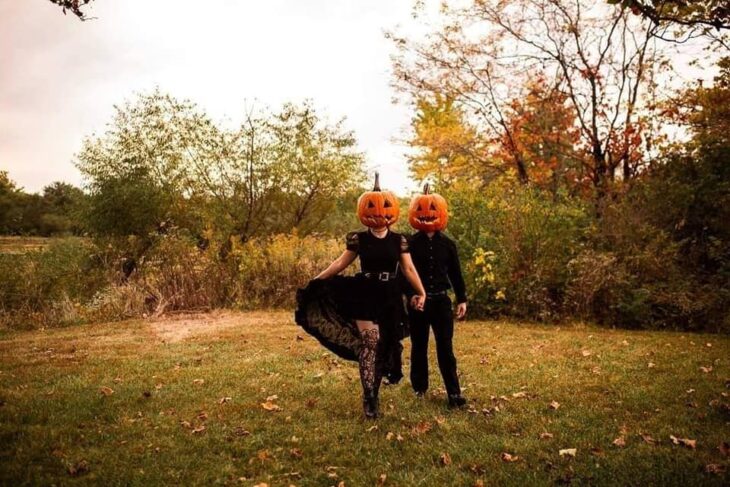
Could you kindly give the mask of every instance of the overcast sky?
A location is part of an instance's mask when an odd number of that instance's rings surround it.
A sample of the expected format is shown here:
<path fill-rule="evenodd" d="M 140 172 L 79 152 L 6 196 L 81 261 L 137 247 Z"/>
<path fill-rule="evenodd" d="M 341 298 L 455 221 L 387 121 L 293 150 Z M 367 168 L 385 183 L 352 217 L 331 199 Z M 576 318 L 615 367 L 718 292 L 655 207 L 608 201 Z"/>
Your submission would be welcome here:
<path fill-rule="evenodd" d="M 240 121 L 244 104 L 258 103 L 276 109 L 284 102 L 312 99 L 316 107 L 333 121 L 346 116 L 346 127 L 355 131 L 370 166 L 383 172 L 383 185 L 400 192 L 411 187 L 404 155 L 405 148 L 393 141 L 408 124 L 409 114 L 405 106 L 392 104 L 393 90 L 389 87 L 391 46 L 382 31 L 410 22 L 411 0 L 272 0 L 260 1 L 236 0 L 96 0 L 90 12 L 97 19 L 82 23 L 45 0 L 0 0 L 0 170 L 8 170 L 11 178 L 28 191 L 37 191 L 52 181 L 61 180 L 81 184 L 81 179 L 72 162 L 84 136 L 103 131 L 115 105 L 137 92 L 153 90 L 155 86 L 179 98 L 194 100 L 216 119 Z"/>

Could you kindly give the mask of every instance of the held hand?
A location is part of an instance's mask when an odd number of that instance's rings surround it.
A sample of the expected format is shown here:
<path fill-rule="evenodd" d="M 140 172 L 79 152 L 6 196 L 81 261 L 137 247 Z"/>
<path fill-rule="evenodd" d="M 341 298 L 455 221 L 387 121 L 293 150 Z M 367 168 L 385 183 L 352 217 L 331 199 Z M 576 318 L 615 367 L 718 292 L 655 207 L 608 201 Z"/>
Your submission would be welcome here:
<path fill-rule="evenodd" d="M 464 302 L 463 303 L 459 303 L 456 308 L 456 315 L 457 319 L 462 319 L 465 317 L 467 310 L 467 304 L 468 303 Z"/>
<path fill-rule="evenodd" d="M 414 295 L 411 299 L 411 306 L 415 309 L 419 311 L 423 311 L 425 303 L 426 297 L 423 295 Z"/>

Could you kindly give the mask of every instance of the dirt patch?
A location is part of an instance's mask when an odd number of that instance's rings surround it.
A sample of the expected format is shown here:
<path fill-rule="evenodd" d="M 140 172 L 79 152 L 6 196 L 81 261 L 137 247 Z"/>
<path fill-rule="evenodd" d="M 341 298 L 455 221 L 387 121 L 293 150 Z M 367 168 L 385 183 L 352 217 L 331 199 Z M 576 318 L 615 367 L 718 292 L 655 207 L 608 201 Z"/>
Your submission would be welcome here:
<path fill-rule="evenodd" d="M 178 342 L 189 338 L 217 333 L 227 329 L 238 327 L 249 327 L 264 324 L 282 323 L 291 321 L 291 314 L 283 311 L 271 312 L 256 312 L 244 313 L 229 311 L 215 311 L 207 313 L 185 314 L 177 316 L 165 316 L 152 320 L 148 324 L 151 329 L 163 342 L 170 343 Z"/>

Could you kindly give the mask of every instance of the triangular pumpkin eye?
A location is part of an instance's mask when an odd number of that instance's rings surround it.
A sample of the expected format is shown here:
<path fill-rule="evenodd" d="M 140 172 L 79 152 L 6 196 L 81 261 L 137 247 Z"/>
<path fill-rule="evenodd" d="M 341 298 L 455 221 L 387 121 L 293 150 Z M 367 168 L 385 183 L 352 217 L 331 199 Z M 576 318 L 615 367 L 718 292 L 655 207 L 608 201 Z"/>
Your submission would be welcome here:
<path fill-rule="evenodd" d="M 368 203 L 367 207 L 370 208 L 374 208 L 375 206 L 373 202 L 372 201 L 368 201 Z"/>
<path fill-rule="evenodd" d="M 416 210 L 417 211 L 422 211 L 421 205 L 419 204 L 418 203 Z"/>
<path fill-rule="evenodd" d="M 435 211 L 436 211 L 436 207 L 432 202 L 430 205 L 430 210 Z"/>
<path fill-rule="evenodd" d="M 392 203 L 388 200 L 386 199 L 384 202 L 384 208 L 387 208 L 392 207 Z"/>

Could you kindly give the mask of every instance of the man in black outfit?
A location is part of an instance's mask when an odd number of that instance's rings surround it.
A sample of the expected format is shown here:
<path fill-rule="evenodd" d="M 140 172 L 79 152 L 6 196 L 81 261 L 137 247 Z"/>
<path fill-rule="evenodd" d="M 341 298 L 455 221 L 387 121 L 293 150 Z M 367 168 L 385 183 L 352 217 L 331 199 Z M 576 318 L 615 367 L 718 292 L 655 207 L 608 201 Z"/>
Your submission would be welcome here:
<path fill-rule="evenodd" d="M 452 342 L 454 327 L 452 304 L 447 292 L 453 286 L 457 303 L 456 315 L 459 320 L 466 315 L 467 302 L 465 285 L 459 262 L 456 245 L 452 240 L 439 231 L 431 232 L 418 231 L 411 238 L 409 244 L 411 255 L 417 271 L 426 290 L 427 296 L 423 312 L 409 307 L 412 349 L 411 358 L 411 382 L 417 396 L 423 396 L 428 388 L 428 363 L 427 352 L 429 336 L 429 327 L 433 328 L 436 343 L 438 363 L 448 395 L 448 404 L 452 407 L 459 407 L 466 404 L 466 400 L 461 394 Z"/>

